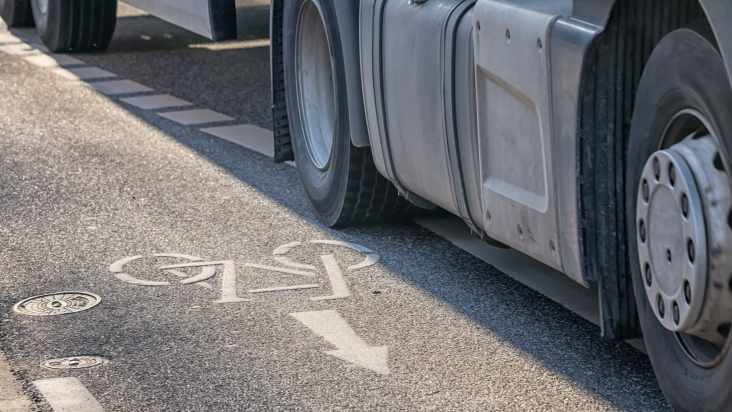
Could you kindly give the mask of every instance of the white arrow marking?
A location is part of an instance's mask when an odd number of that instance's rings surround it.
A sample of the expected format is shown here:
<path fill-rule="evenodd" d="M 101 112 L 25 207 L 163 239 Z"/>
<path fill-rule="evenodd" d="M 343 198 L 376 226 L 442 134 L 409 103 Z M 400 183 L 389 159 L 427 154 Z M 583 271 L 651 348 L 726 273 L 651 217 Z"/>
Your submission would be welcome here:
<path fill-rule="evenodd" d="M 330 343 L 336 346 L 338 350 L 324 352 L 331 355 L 381 374 L 389 374 L 389 365 L 388 346 L 376 347 L 369 347 L 336 311 L 326 309 L 326 311 L 291 313 L 292 316 Z"/>

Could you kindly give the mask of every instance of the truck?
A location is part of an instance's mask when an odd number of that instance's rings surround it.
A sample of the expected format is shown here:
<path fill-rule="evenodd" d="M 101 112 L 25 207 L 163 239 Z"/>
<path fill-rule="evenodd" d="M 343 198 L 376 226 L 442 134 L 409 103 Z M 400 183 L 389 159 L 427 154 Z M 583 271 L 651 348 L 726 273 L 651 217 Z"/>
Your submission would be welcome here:
<path fill-rule="evenodd" d="M 324 224 L 334 228 L 392 220 L 420 209 L 441 209 L 460 217 L 473 234 L 494 246 L 513 248 L 561 272 L 584 286 L 597 285 L 602 337 L 612 341 L 642 337 L 661 388 L 675 411 L 732 411 L 732 189 L 732 3 L 727 0 L 272 0 L 270 17 L 272 121 L 276 162 L 295 161 L 312 212 Z M 105 48 L 114 28 L 114 0 L 0 0 L 0 12 L 9 25 L 35 24 L 48 48 L 59 53 Z M 131 5 L 217 41 L 235 37 L 234 0 L 129 0 Z"/>

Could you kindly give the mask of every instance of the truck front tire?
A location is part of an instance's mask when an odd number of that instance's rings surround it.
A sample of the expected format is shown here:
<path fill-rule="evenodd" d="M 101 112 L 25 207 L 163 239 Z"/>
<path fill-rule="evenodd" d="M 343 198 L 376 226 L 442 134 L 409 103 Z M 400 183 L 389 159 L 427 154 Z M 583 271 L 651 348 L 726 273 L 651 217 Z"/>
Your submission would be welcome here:
<path fill-rule="evenodd" d="M 295 159 L 307 198 L 316 217 L 330 227 L 343 227 L 354 224 L 383 221 L 404 216 L 411 208 L 406 200 L 399 196 L 395 187 L 379 173 L 375 167 L 370 147 L 357 148 L 351 141 L 344 56 L 334 2 L 342 0 L 286 0 L 284 6 L 283 36 L 286 103 Z"/>
<path fill-rule="evenodd" d="M 30 0 L 0 0 L 0 16 L 6 23 L 8 27 L 25 27 L 33 25 L 33 18 L 30 4 Z"/>
<path fill-rule="evenodd" d="M 79 52 L 106 49 L 110 42 L 116 26 L 117 0 L 31 0 L 33 16 L 39 35 L 46 46 L 53 52 Z"/>
<path fill-rule="evenodd" d="M 725 216 L 731 205 L 723 205 L 725 197 L 711 193 L 714 187 L 729 194 L 729 177 L 720 158 L 721 136 L 732 134 L 732 118 L 728 115 L 732 102 L 732 93 L 723 61 L 707 22 L 700 22 L 671 33 L 662 40 L 654 51 L 643 74 L 638 91 L 631 129 L 626 167 L 626 211 L 630 259 L 636 303 L 648 353 L 660 385 L 675 411 L 729 411 L 732 404 L 732 357 L 729 350 L 732 339 L 724 312 L 717 309 L 721 301 L 729 302 L 730 287 L 728 267 L 713 263 L 715 259 L 722 259 L 730 253 L 718 240 L 729 235 L 729 223 L 716 221 L 715 210 L 722 210 Z M 672 232 L 674 227 L 687 227 L 694 208 L 692 196 L 697 198 L 698 218 L 702 235 L 696 239 L 703 247 L 691 243 L 691 235 Z M 692 293 L 693 273 L 688 271 L 675 278 L 674 263 L 685 268 L 704 262 L 699 277 L 709 276 L 709 282 L 700 282 L 702 293 Z M 705 307 L 713 304 L 714 311 L 705 309 L 687 319 L 677 308 L 688 303 L 690 313 L 695 299 Z M 682 189 L 682 181 L 685 177 L 697 190 Z M 656 194 L 671 201 L 653 205 Z M 719 270 L 725 281 L 722 286 L 713 276 Z M 715 173 L 717 185 L 708 185 L 710 172 Z M 703 140 L 707 141 L 708 152 L 697 150 Z M 652 220 L 665 227 L 654 232 Z M 662 252 L 653 254 L 655 245 L 663 245 Z M 673 159 L 667 166 L 663 160 Z"/>

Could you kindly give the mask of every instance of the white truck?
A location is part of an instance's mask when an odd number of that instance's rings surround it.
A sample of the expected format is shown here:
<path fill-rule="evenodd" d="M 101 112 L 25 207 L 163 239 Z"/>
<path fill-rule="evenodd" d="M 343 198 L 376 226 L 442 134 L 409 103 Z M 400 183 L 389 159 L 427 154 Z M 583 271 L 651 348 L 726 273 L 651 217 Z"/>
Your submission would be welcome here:
<path fill-rule="evenodd" d="M 659 382 L 671 406 L 678 411 L 732 411 L 732 184 L 732 3 L 728 0 L 272 0 L 270 25 L 275 161 L 295 160 L 309 203 L 318 219 L 332 227 L 390 220 L 415 208 L 444 209 L 460 217 L 475 234 L 494 246 L 512 247 L 560 271 L 583 285 L 597 284 L 603 337 L 613 340 L 643 337 Z M 105 48 L 113 29 L 115 0 L 0 0 L 0 11 L 8 24 L 29 24 L 33 19 L 47 45 L 55 52 Z M 129 0 L 131 4 L 217 41 L 234 37 L 236 32 L 234 0 Z"/>

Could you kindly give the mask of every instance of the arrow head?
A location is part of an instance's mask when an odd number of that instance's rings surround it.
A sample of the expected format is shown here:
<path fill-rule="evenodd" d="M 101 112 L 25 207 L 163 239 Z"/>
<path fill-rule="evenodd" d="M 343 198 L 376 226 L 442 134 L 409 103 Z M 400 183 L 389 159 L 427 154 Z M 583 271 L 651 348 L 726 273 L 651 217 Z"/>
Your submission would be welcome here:
<path fill-rule="evenodd" d="M 388 346 L 384 346 L 382 347 L 366 347 L 355 349 L 344 350 L 326 351 L 325 353 L 339 358 L 346 361 L 368 369 L 380 374 L 389 374 L 389 369 L 388 365 L 389 361 Z"/>

